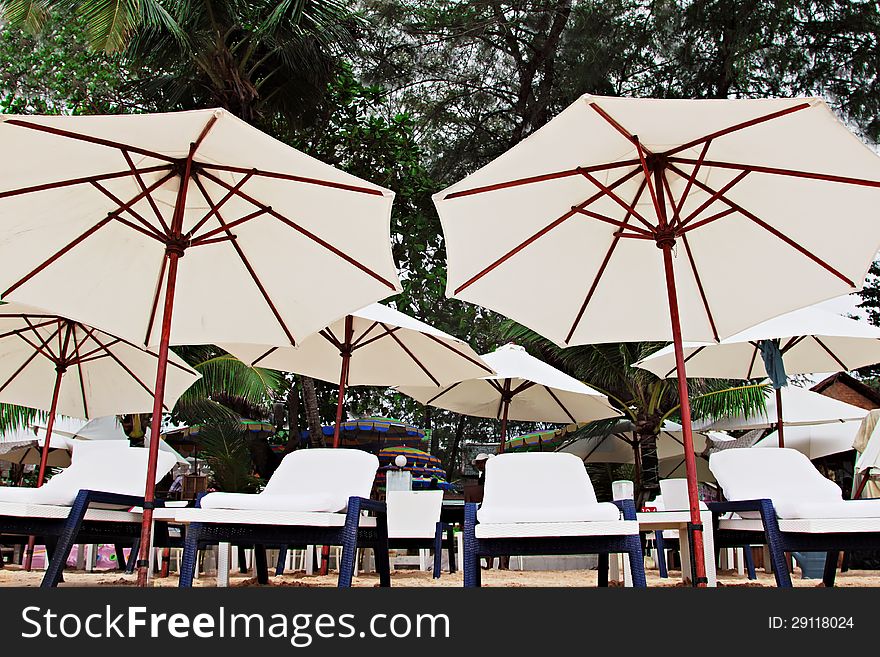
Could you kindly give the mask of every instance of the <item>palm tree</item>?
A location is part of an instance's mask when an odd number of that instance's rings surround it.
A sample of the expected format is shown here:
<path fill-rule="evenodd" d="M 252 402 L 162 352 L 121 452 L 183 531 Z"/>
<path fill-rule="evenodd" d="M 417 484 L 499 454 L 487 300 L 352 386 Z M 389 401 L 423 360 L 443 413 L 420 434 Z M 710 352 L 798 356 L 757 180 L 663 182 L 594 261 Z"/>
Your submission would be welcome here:
<path fill-rule="evenodd" d="M 637 499 L 643 500 L 659 490 L 659 466 L 656 441 L 664 421 L 678 416 L 680 405 L 675 379 L 660 379 L 648 371 L 632 367 L 634 363 L 661 348 L 665 344 L 648 342 L 612 343 L 562 348 L 526 328 L 511 322 L 504 326 L 506 336 L 527 347 L 546 362 L 579 379 L 606 395 L 614 406 L 621 411 L 621 417 L 587 424 L 575 435 L 584 436 L 607 433 L 610 424 L 626 419 L 632 424 Z M 713 418 L 739 414 L 747 414 L 763 410 L 767 386 L 760 384 L 733 386 L 729 381 L 714 379 L 689 379 L 689 392 L 694 418 Z"/>

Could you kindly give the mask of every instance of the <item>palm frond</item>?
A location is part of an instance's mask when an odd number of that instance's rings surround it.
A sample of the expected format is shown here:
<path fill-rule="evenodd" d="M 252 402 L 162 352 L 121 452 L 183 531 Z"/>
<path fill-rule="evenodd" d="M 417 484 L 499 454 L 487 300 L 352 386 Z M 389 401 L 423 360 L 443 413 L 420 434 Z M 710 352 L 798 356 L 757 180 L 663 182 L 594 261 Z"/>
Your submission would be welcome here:
<path fill-rule="evenodd" d="M 225 492 L 252 492 L 257 487 L 257 481 L 253 474 L 253 464 L 247 442 L 247 432 L 236 422 L 221 422 L 202 426 L 199 439 L 201 456 L 205 459 L 212 473 L 215 487 Z"/>
<path fill-rule="evenodd" d="M 217 396 L 229 396 L 238 398 L 253 406 L 264 406 L 271 402 L 273 393 L 286 389 L 286 382 L 282 373 L 272 370 L 250 366 L 229 354 L 216 355 L 197 363 L 190 363 L 203 376 L 181 396 L 178 405 L 187 406 L 196 401 L 205 400 Z"/>
<path fill-rule="evenodd" d="M 50 0 L 8 0 L 0 3 L 0 13 L 10 26 L 23 29 L 32 34 L 39 32 L 45 24 L 49 16 Z"/>
<path fill-rule="evenodd" d="M 760 383 L 732 387 L 728 387 L 697 396 L 691 398 L 692 419 L 714 420 L 727 417 L 746 416 L 762 413 L 766 411 L 766 397 L 770 394 L 771 386 L 766 383 Z M 663 419 L 680 412 L 680 405 L 668 411 Z"/>
<path fill-rule="evenodd" d="M 25 428 L 34 423 L 46 420 L 48 416 L 47 412 L 19 405 L 2 403 L 0 406 L 0 434 L 14 431 Z"/>

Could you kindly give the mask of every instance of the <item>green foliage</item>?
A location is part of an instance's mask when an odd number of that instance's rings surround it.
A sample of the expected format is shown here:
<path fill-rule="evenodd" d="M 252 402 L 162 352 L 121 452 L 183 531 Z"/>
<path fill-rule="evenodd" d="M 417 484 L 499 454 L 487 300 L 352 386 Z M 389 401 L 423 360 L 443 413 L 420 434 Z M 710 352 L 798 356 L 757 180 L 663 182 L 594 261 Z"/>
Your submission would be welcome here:
<path fill-rule="evenodd" d="M 211 471 L 214 485 L 218 490 L 238 493 L 255 492 L 259 481 L 252 475 L 253 469 L 248 442 L 247 430 L 242 429 L 239 423 L 226 421 L 203 426 L 200 432 L 200 453 L 207 463 Z"/>

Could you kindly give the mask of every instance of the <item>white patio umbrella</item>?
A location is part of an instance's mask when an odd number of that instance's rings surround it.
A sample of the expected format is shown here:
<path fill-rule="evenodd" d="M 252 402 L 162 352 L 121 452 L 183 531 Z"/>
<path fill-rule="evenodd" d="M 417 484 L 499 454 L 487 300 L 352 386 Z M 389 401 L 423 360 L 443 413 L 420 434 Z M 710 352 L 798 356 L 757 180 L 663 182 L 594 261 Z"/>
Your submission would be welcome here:
<path fill-rule="evenodd" d="M 316 160 L 272 138 L 221 109 L 162 114 L 106 116 L 11 116 L 0 118 L 0 144 L 16 157 L 0 161 L 0 297 L 29 303 L 101 327 L 123 338 L 158 345 L 157 400 L 162 398 L 169 344 L 252 342 L 275 345 L 291 344 L 357 308 L 400 290 L 389 241 L 392 193 Z M 138 584 L 145 585 L 158 441 L 151 446 L 144 507 Z M 152 434 L 160 434 L 161 404 L 153 408 Z"/>
<path fill-rule="evenodd" d="M 858 430 L 861 420 L 851 420 L 849 421 L 812 425 L 790 426 L 785 429 L 785 446 L 799 451 L 809 458 L 814 459 L 849 451 L 853 449 L 853 440 Z M 756 448 L 774 448 L 779 446 L 779 439 L 776 430 L 761 439 L 752 446 Z"/>
<path fill-rule="evenodd" d="M 0 439 L 0 460 L 21 465 L 40 465 L 45 439 L 45 435 L 38 436 L 35 427 L 26 427 L 5 433 Z M 50 447 L 47 462 L 47 467 L 67 467 L 70 463 L 69 442 L 62 436 L 53 433 L 50 442 Z"/>
<path fill-rule="evenodd" d="M 339 384 L 337 411 L 333 446 L 338 447 L 346 386 L 443 385 L 495 372 L 483 361 L 468 344 L 423 322 L 381 304 L 372 304 L 341 319 L 304 340 L 296 347 L 272 347 L 248 344 L 225 344 L 219 345 L 249 365 L 297 373 Z"/>
<path fill-rule="evenodd" d="M 610 405 L 606 396 L 529 354 L 520 345 L 508 344 L 480 357 L 497 373 L 492 376 L 469 379 L 443 387 L 429 386 L 399 386 L 399 391 L 426 405 L 430 405 L 467 415 L 499 419 L 501 423 L 500 452 L 505 448 L 508 420 L 561 423 L 585 422 L 614 417 L 621 414 Z"/>
<path fill-rule="evenodd" d="M 130 439 L 125 433 L 117 416 L 104 416 L 85 421 L 74 418 L 57 418 L 53 430 L 53 436 L 61 436 L 68 439 L 68 442 L 80 440 L 87 441 L 107 441 L 112 442 L 123 441 L 127 447 L 130 443 Z M 186 459 L 163 439 L 161 439 L 159 449 L 174 456 L 179 464 L 189 464 Z M 46 428 L 38 423 L 36 427 L 38 437 L 44 435 Z M 150 440 L 149 427 L 143 440 L 145 447 L 149 447 Z"/>
<path fill-rule="evenodd" d="M 633 448 L 632 424 L 625 421 L 608 434 L 577 439 L 561 447 L 558 451 L 568 452 L 576 455 L 586 463 L 635 463 L 635 454 Z M 684 473 L 685 456 L 683 432 L 681 425 L 670 421 L 666 421 L 657 437 L 656 443 L 660 474 L 661 478 L 681 477 Z M 704 455 L 708 447 L 716 443 L 731 442 L 733 438 L 723 433 L 714 431 L 700 432 L 694 431 L 693 436 L 695 453 L 700 456 Z M 714 481 L 707 466 L 707 460 L 703 456 L 702 461 L 698 463 L 700 481 Z"/>
<path fill-rule="evenodd" d="M 689 377 L 745 379 L 762 378 L 768 375 L 761 353 L 761 342 L 767 340 L 777 340 L 786 374 L 801 374 L 823 372 L 848 371 L 880 362 L 880 328 L 814 307 L 808 307 L 771 319 L 716 343 L 684 343 L 683 348 Z M 633 365 L 649 371 L 662 378 L 676 375 L 674 347 L 669 345 Z M 776 388 L 777 430 L 778 446 L 785 446 L 784 415 L 780 388 Z"/>
<path fill-rule="evenodd" d="M 156 352 L 87 325 L 16 303 L 0 304 L 0 401 L 48 411 L 48 421 L 38 434 L 51 439 L 42 443 L 45 462 L 40 463 L 37 486 L 43 482 L 51 448 L 55 445 L 56 415 L 65 416 L 59 429 L 71 439 L 92 418 L 116 414 L 147 412 L 154 408 L 154 391 L 159 357 Z M 199 374 L 178 357 L 170 355 L 160 412 L 171 409 L 181 394 L 199 378 Z"/>
<path fill-rule="evenodd" d="M 782 398 L 786 410 L 783 420 L 786 427 L 822 425 L 862 420 L 868 412 L 867 410 L 809 390 L 795 386 L 788 386 L 782 389 Z M 700 429 L 721 431 L 762 429 L 776 426 L 777 411 L 775 398 L 769 398 L 766 403 L 765 410 L 746 417 L 738 416 L 723 418 L 701 425 Z"/>
<path fill-rule="evenodd" d="M 443 226 L 448 256 L 447 294 L 500 312 L 564 346 L 615 341 L 672 340 L 680 353 L 682 340 L 717 341 L 770 317 L 859 289 L 880 243 L 880 232 L 872 216 L 880 198 L 880 159 L 837 120 L 822 100 L 813 98 L 758 100 L 663 100 L 584 96 L 510 151 L 434 197 Z M 690 509 L 693 525 L 699 525 L 699 509 L 683 354 L 676 355 L 688 467 Z M 742 268 L 743 253 L 753 262 L 771 263 L 775 294 L 755 294 L 769 276 L 766 268 Z M 701 533 L 696 526 L 694 545 L 697 582 L 705 578 Z M 633 284 L 638 286 L 637 303 L 620 302 L 633 294 Z"/>

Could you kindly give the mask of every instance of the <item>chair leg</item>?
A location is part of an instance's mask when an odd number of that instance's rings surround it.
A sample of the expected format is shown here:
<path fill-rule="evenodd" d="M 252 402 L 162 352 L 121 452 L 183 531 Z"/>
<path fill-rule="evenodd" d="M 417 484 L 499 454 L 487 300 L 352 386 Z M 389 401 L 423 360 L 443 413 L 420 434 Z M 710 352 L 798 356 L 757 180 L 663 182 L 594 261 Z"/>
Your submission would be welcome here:
<path fill-rule="evenodd" d="M 666 548 L 662 530 L 657 530 L 655 533 L 655 542 L 658 558 L 657 564 L 660 578 L 668 578 L 668 572 L 666 560 Z"/>
<path fill-rule="evenodd" d="M 125 565 L 125 571 L 128 575 L 134 573 L 140 544 L 140 537 L 134 539 L 130 550 L 129 557 Z"/>
<path fill-rule="evenodd" d="M 61 578 L 68 556 L 81 527 L 85 515 L 89 505 L 89 497 L 87 491 L 80 491 L 77 495 L 66 520 L 62 532 L 54 546 L 53 552 L 40 587 L 49 588 L 57 586 Z"/>
<path fill-rule="evenodd" d="M 278 556 L 276 564 L 275 575 L 278 576 L 283 575 L 287 558 L 288 552 L 288 547 L 283 545 L 278 552 Z"/>
<path fill-rule="evenodd" d="M 647 584 L 641 540 L 639 535 L 633 535 L 626 538 L 627 549 L 633 588 L 646 588 Z"/>
<path fill-rule="evenodd" d="M 258 583 L 263 585 L 268 584 L 268 569 L 266 549 L 265 545 L 254 545 L 254 566 Z"/>
<path fill-rule="evenodd" d="M 441 566 L 443 547 L 443 532 L 444 528 L 443 523 L 438 522 L 436 525 L 434 541 L 433 574 L 433 579 L 439 579 L 441 576 Z"/>
<path fill-rule="evenodd" d="M 237 551 L 238 556 L 239 572 L 242 574 L 247 574 L 249 570 L 247 562 L 247 557 L 245 548 L 240 545 Z"/>
<path fill-rule="evenodd" d="M 188 527 L 184 544 L 183 557 L 181 563 L 179 577 L 179 587 L 184 588 L 191 588 L 197 566 L 199 546 L 199 539 L 202 527 L 201 523 L 191 523 Z"/>
<path fill-rule="evenodd" d="M 598 587 L 608 587 L 609 576 L 608 578 L 609 570 L 609 555 L 606 551 L 598 554 L 598 564 L 597 568 L 598 572 Z"/>
<path fill-rule="evenodd" d="M 464 532 L 463 531 L 464 549 L 463 565 L 464 573 L 464 587 L 471 588 L 480 586 L 480 568 L 479 559 L 476 553 L 477 548 L 475 535 L 476 515 L 476 505 L 468 503 L 465 507 Z"/>
<path fill-rule="evenodd" d="M 762 500 L 761 505 L 761 517 L 771 564 L 778 587 L 792 588 L 792 584 L 789 569 L 788 559 L 786 559 L 784 546 L 775 510 L 770 500 Z"/>
<path fill-rule="evenodd" d="M 829 551 L 826 555 L 823 577 L 823 582 L 824 586 L 830 588 L 834 586 L 836 576 L 837 566 L 839 555 L 839 551 Z"/>
<path fill-rule="evenodd" d="M 119 544 L 115 544 L 114 547 L 116 558 L 116 562 L 117 570 L 124 570 L 126 566 L 126 561 L 123 546 Z"/>
<path fill-rule="evenodd" d="M 447 525 L 446 530 L 447 536 L 448 552 L 449 570 L 450 574 L 454 574 L 457 570 L 456 566 L 455 545 L 455 537 L 453 525 Z"/>
<path fill-rule="evenodd" d="M 751 546 L 746 544 L 742 549 L 743 559 L 745 563 L 748 575 L 748 580 L 752 581 L 757 579 L 755 569 Z"/>

